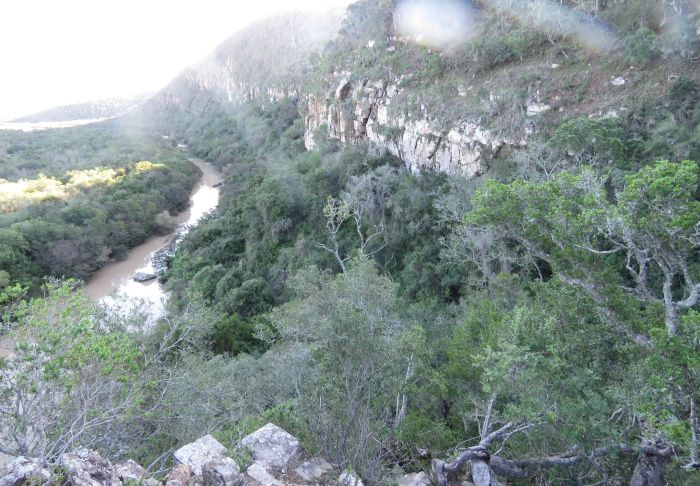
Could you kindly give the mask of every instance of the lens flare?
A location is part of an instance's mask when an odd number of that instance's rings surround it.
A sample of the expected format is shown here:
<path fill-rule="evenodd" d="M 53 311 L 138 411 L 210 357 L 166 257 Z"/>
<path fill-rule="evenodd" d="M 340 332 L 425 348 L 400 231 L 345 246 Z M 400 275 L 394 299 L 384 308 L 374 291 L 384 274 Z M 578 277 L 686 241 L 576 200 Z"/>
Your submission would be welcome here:
<path fill-rule="evenodd" d="M 394 19 L 397 31 L 401 36 L 426 47 L 441 49 L 447 49 L 465 41 L 475 36 L 477 31 L 476 9 L 468 2 L 456 0 L 405 0 L 399 2 L 395 10 Z"/>
<path fill-rule="evenodd" d="M 595 18 L 556 2 L 549 0 L 482 0 L 485 5 L 517 19 L 521 23 L 550 35 L 566 37 L 589 49 L 606 53 L 614 48 L 617 37 L 614 31 L 606 25 Z"/>

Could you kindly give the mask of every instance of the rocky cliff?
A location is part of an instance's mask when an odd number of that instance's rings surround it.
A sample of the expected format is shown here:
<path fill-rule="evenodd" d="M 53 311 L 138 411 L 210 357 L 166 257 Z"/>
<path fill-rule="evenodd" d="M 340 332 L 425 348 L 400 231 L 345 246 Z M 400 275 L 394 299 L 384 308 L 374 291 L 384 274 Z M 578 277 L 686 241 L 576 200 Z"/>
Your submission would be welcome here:
<path fill-rule="evenodd" d="M 487 169 L 489 162 L 508 141 L 483 128 L 478 122 L 465 119 L 445 128 L 441 128 L 441 121 L 431 117 L 424 106 L 417 114 L 402 110 L 392 110 L 392 101 L 402 90 L 399 80 L 389 82 L 385 80 L 372 81 L 365 79 L 353 82 L 343 78 L 337 82 L 336 88 L 330 95 L 324 96 L 309 95 L 306 108 L 305 127 L 305 145 L 310 151 L 316 147 L 315 138 L 319 130 L 327 132 L 327 135 L 344 143 L 368 142 L 378 149 L 385 149 L 402 160 L 410 171 L 428 169 L 471 176 L 480 175 Z"/>
<path fill-rule="evenodd" d="M 386 150 L 403 160 L 410 171 L 429 169 L 472 176 L 483 173 L 491 160 L 508 141 L 481 126 L 479 121 L 464 117 L 452 122 L 433 114 L 423 105 L 420 110 L 398 109 L 394 98 L 403 93 L 402 83 L 406 77 L 360 78 L 345 70 L 325 78 L 320 86 L 313 79 L 323 70 L 310 57 L 330 44 L 340 26 L 341 16 L 335 13 L 315 14 L 283 14 L 256 24 L 229 39 L 199 64 L 185 70 L 167 87 L 154 97 L 157 105 L 172 106 L 195 112 L 207 111 L 206 104 L 197 99 L 200 93 L 225 104 L 276 102 L 286 98 L 300 99 L 299 108 L 305 116 L 305 140 L 307 149 L 312 150 L 316 147 L 315 138 L 319 132 L 348 144 L 369 143 L 370 148 L 377 151 Z M 346 28 L 338 35 L 348 37 Z"/>

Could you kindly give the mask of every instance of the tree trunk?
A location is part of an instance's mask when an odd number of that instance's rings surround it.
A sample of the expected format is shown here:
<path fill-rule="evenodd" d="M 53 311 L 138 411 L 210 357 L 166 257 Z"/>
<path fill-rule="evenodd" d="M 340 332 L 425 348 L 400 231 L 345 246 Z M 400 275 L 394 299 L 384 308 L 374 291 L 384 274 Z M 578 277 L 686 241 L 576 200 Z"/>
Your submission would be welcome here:
<path fill-rule="evenodd" d="M 665 470 L 671 459 L 670 457 L 671 453 L 670 448 L 662 450 L 650 450 L 646 447 L 638 456 L 637 463 L 630 481 L 630 486 L 664 486 L 664 476 Z"/>
<path fill-rule="evenodd" d="M 669 336 L 676 336 L 680 319 L 677 306 L 673 299 L 672 288 L 672 275 L 667 274 L 664 282 L 663 289 L 665 312 L 665 322 Z"/>

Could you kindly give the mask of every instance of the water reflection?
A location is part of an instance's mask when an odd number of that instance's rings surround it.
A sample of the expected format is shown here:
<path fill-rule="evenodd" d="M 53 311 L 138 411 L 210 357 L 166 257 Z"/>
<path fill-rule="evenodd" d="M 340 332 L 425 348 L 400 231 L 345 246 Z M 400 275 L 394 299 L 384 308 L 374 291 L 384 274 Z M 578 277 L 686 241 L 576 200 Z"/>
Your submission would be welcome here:
<path fill-rule="evenodd" d="M 164 247 L 178 235 L 183 235 L 205 215 L 218 206 L 219 188 L 214 186 L 220 182 L 221 176 L 218 170 L 209 164 L 198 160 L 192 160 L 202 170 L 203 175 L 191 196 L 191 205 L 189 209 L 178 216 L 179 227 L 177 231 L 165 236 L 154 237 L 130 251 L 125 260 L 109 264 L 94 274 L 85 287 L 85 294 L 122 313 L 133 311 L 139 308 L 144 309 L 152 322 L 163 314 L 166 296 L 161 284 L 156 280 L 140 283 L 133 280 L 133 276 L 138 272 L 157 274 L 153 261 L 155 253 Z"/>

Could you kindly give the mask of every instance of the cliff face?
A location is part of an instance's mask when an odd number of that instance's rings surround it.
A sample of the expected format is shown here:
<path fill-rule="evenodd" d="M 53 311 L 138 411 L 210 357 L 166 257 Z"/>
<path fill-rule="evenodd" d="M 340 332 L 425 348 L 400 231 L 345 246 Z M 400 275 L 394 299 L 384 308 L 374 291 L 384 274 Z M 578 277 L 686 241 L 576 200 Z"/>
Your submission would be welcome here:
<path fill-rule="evenodd" d="M 427 169 L 473 176 L 483 173 L 506 141 L 485 129 L 475 120 L 463 119 L 456 122 L 448 122 L 430 114 L 424 107 L 420 110 L 398 109 L 395 98 L 404 91 L 400 84 L 405 77 L 356 80 L 348 71 L 324 79 L 323 88 L 313 87 L 309 75 L 319 68 L 310 60 L 310 56 L 321 51 L 331 40 L 340 27 L 340 14 L 289 14 L 266 20 L 235 35 L 216 49 L 207 59 L 184 71 L 152 100 L 159 106 L 173 106 L 192 112 L 207 111 L 207 104 L 201 101 L 200 94 L 224 104 L 238 104 L 250 102 L 275 102 L 287 98 L 300 99 L 299 108 L 305 115 L 305 145 L 309 151 L 317 147 L 314 139 L 320 128 L 329 136 L 347 144 L 369 143 L 372 150 L 386 150 L 403 160 L 410 171 Z"/>
<path fill-rule="evenodd" d="M 183 79 L 198 90 L 205 91 L 215 94 L 220 101 L 238 104 L 253 101 L 267 101 L 272 102 L 279 101 L 288 97 L 298 97 L 298 83 L 290 82 L 286 84 L 281 83 L 270 86 L 262 85 L 239 79 L 236 75 L 235 59 L 228 55 L 217 68 L 208 68 L 190 69 L 182 73 Z"/>
<path fill-rule="evenodd" d="M 507 142 L 473 121 L 464 120 L 447 128 L 439 128 L 439 120 L 431 119 L 425 108 L 419 113 L 400 112 L 390 113 L 392 101 L 401 91 L 399 82 L 375 81 L 363 80 L 354 84 L 344 78 L 337 83 L 335 91 L 327 96 L 309 95 L 306 106 L 305 129 L 305 145 L 310 151 L 316 147 L 315 137 L 318 130 L 326 130 L 327 135 L 344 143 L 355 143 L 366 141 L 381 149 L 385 149 L 405 162 L 408 169 L 412 171 L 428 169 L 471 176 L 480 175 L 487 169 L 489 162 Z"/>

